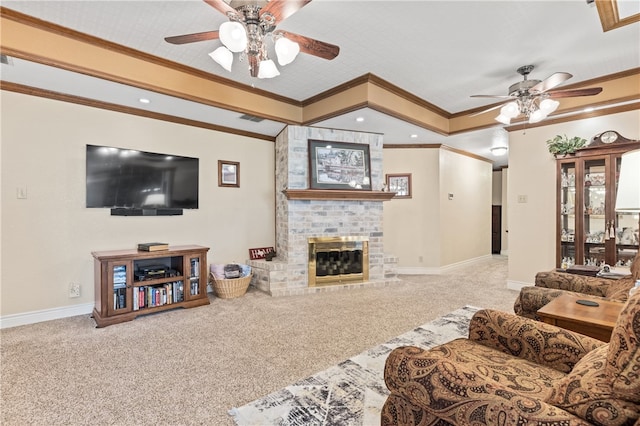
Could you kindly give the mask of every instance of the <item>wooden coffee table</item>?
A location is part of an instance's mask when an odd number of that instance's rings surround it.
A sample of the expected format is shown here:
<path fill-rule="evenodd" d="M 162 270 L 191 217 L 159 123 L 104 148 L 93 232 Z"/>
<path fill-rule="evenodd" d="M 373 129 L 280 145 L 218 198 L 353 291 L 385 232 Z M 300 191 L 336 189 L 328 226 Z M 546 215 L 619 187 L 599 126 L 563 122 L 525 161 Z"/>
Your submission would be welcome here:
<path fill-rule="evenodd" d="M 621 311 L 625 304 L 621 302 L 608 301 L 586 296 L 579 296 L 563 294 L 550 302 L 537 311 L 538 316 L 546 323 L 551 324 L 589 336 L 605 342 L 609 341 L 614 326 Z M 578 304 L 576 300 L 587 300 L 596 302 L 600 305 L 596 307 Z"/>

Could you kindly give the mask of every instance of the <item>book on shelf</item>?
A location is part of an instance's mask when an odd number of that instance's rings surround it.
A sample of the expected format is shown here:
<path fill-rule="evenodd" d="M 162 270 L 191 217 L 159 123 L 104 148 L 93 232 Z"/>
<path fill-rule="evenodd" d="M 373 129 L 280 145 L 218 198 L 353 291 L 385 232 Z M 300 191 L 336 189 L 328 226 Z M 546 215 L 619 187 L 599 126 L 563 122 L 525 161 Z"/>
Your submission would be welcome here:
<path fill-rule="evenodd" d="M 133 311 L 176 303 L 184 301 L 183 281 L 176 281 L 174 282 L 150 286 L 140 286 L 135 288 L 133 292 Z"/>
<path fill-rule="evenodd" d="M 150 242 L 152 243 L 139 243 L 138 246 L 138 250 L 143 251 L 157 251 L 168 250 L 169 246 L 168 243 L 154 242 Z"/>

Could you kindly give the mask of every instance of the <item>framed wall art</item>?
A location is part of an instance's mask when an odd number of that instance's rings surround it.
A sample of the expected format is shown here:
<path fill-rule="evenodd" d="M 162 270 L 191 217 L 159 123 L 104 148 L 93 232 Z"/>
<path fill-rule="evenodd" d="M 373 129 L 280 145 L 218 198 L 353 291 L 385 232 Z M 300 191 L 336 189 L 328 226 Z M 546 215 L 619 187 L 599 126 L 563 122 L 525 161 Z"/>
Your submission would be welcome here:
<path fill-rule="evenodd" d="M 231 161 L 218 160 L 218 186 L 223 187 L 240 187 L 240 163 Z"/>
<path fill-rule="evenodd" d="M 386 181 L 387 187 L 390 192 L 395 192 L 396 194 L 394 198 L 412 198 L 411 174 L 386 174 Z"/>
<path fill-rule="evenodd" d="M 362 144 L 324 141 L 309 139 L 309 170 L 310 181 L 309 188 L 314 189 L 371 190 L 370 161 L 369 145 Z"/>

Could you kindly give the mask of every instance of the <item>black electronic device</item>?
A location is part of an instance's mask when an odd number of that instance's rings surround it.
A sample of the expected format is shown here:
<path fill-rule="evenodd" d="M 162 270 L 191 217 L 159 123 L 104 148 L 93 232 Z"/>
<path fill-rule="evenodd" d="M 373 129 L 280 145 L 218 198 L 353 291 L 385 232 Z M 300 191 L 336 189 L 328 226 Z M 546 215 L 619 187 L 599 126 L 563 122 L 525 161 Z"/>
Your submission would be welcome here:
<path fill-rule="evenodd" d="M 111 208 L 111 214 L 121 216 L 153 216 L 182 214 L 182 209 L 198 209 L 199 158 L 148 152 L 104 146 L 86 145 L 86 208 Z"/>
<path fill-rule="evenodd" d="M 578 304 L 586 306 L 595 307 L 599 306 L 599 304 L 597 302 L 589 300 L 580 299 L 575 302 Z"/>
<path fill-rule="evenodd" d="M 138 281 L 142 281 L 162 278 L 169 277 L 178 275 L 176 270 L 168 268 L 164 265 L 149 265 L 138 268 L 135 273 L 136 279 Z M 174 275 L 167 275 L 172 273 Z"/>

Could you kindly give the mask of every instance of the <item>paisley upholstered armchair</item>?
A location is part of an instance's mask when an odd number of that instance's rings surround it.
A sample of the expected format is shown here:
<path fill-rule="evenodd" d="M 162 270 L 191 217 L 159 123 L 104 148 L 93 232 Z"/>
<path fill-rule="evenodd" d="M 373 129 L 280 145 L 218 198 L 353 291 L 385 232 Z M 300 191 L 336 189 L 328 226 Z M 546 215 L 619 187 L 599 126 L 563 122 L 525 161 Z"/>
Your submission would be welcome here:
<path fill-rule="evenodd" d="M 479 310 L 471 320 L 468 338 L 454 340 L 429 350 L 413 347 L 403 347 L 393 350 L 386 361 L 384 377 L 390 394 L 384 405 L 381 416 L 382 425 L 537 425 L 640 425 L 640 292 L 634 292 L 621 313 L 608 344 L 561 328 L 511 314 L 490 310 Z"/>
<path fill-rule="evenodd" d="M 552 300 L 564 293 L 582 294 L 614 301 L 623 302 L 627 300 L 628 294 L 636 279 L 640 279 L 640 256 L 636 256 L 631 266 L 631 274 L 619 280 L 579 275 L 555 271 L 538 272 L 535 277 L 535 286 L 529 286 L 522 288 L 514 304 L 514 313 L 525 317 L 539 320 L 537 311 Z"/>

